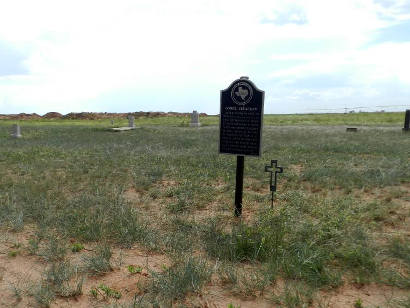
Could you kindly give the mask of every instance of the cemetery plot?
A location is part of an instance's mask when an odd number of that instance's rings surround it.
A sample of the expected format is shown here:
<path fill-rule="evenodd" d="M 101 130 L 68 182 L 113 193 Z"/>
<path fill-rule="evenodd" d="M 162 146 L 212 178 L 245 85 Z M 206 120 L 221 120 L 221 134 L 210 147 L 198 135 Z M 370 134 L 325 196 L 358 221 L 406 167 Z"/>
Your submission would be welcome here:
<path fill-rule="evenodd" d="M 321 307 L 407 307 L 409 302 L 410 245 L 409 240 L 410 167 L 408 153 L 410 138 L 402 132 L 403 113 L 394 127 L 362 127 L 358 134 L 346 134 L 346 126 L 269 126 L 265 120 L 262 158 L 247 160 L 244 181 L 244 206 L 241 221 L 233 217 L 232 202 L 235 179 L 234 156 L 218 154 L 219 127 L 207 125 L 208 118 L 200 119 L 204 128 L 177 127 L 180 121 L 167 126 L 147 126 L 135 119 L 139 129 L 123 134 L 110 133 L 98 122 L 71 125 L 67 122 L 24 122 L 21 139 L 10 138 L 10 122 L 0 122 L 0 306 L 103 307 L 151 307 L 157 305 L 164 307 L 300 307 L 304 306 Z M 270 179 L 264 169 L 274 158 L 285 171 L 280 177 L 272 210 Z"/>

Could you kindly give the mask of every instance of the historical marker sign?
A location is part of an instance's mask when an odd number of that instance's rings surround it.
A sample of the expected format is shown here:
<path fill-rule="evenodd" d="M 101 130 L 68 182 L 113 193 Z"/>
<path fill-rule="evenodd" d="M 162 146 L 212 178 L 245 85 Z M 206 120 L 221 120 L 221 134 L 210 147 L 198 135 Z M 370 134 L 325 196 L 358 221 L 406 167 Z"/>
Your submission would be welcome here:
<path fill-rule="evenodd" d="M 241 216 L 242 210 L 243 179 L 244 169 L 244 156 L 261 156 L 261 150 L 262 120 L 263 114 L 264 92 L 260 90 L 246 77 L 242 77 L 235 81 L 226 89 L 221 91 L 220 124 L 219 152 L 223 154 L 232 154 L 237 155 L 236 180 L 235 197 L 235 216 Z"/>
<path fill-rule="evenodd" d="M 247 77 L 242 77 L 235 81 L 226 89 L 221 91 L 220 105 L 220 129 L 219 152 L 225 154 L 231 154 L 245 156 L 261 156 L 261 146 L 262 124 L 264 100 L 264 91 L 259 90 Z"/>

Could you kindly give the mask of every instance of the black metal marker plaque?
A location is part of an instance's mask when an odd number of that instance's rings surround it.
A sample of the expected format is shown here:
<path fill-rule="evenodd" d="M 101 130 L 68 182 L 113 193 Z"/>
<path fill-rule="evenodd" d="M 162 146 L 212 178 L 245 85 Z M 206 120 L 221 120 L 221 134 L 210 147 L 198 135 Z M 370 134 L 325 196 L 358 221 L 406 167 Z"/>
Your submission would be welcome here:
<path fill-rule="evenodd" d="M 264 100 L 264 91 L 258 90 L 253 83 L 245 77 L 241 77 L 241 79 L 236 80 L 226 89 L 221 91 L 220 104 L 220 128 L 219 153 L 252 156 L 261 156 L 261 146 L 262 124 Z"/>

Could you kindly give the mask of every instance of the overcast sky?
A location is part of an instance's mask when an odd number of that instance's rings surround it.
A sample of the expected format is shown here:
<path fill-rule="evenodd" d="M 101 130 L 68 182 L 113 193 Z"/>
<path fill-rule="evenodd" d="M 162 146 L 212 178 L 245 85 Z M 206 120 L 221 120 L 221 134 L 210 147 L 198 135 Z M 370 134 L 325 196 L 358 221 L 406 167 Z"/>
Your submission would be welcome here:
<path fill-rule="evenodd" d="M 41 114 L 51 111 L 63 113 L 87 111 L 110 112 L 149 111 L 172 111 L 189 112 L 193 110 L 215 114 L 219 112 L 219 93 L 238 77 L 246 75 L 261 89 L 265 91 L 265 113 L 325 112 L 328 108 L 342 113 L 344 108 L 365 107 L 364 111 L 379 110 L 403 110 L 410 107 L 410 0 L 318 0 L 294 1 L 272 0 L 75 0 L 0 0 L 0 113 L 35 112 Z"/>

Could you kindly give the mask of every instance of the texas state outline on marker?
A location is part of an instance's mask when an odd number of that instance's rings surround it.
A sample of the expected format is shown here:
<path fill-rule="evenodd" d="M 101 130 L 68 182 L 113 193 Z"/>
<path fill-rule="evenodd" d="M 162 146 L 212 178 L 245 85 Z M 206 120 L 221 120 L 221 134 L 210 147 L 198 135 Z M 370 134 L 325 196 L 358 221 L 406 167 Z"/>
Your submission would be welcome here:
<path fill-rule="evenodd" d="M 241 100 L 245 100 L 245 98 L 249 93 L 249 92 L 245 87 L 244 89 L 241 85 L 238 89 L 237 93 L 236 91 L 235 94 L 237 96 L 239 96 L 243 99 Z"/>

